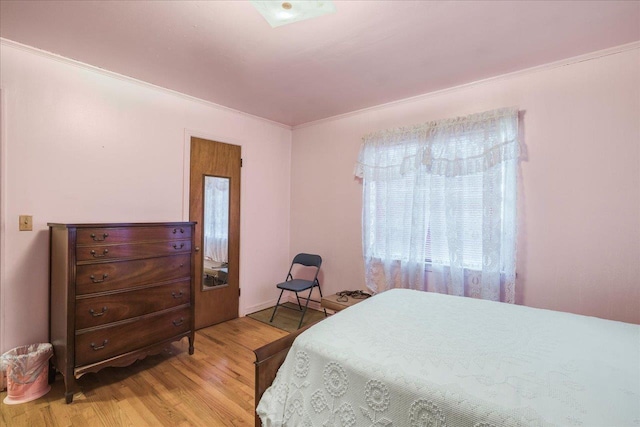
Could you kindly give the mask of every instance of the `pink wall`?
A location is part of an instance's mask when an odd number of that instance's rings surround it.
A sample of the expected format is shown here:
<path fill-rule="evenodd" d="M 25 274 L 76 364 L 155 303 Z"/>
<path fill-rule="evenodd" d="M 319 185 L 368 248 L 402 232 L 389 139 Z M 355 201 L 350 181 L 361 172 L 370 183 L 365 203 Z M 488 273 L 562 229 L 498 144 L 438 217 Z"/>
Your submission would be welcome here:
<path fill-rule="evenodd" d="M 250 312 L 269 304 L 275 297 L 273 284 L 280 280 L 289 263 L 289 220 L 291 131 L 286 127 L 91 68 L 3 41 L 0 52 L 3 132 L 1 189 L 3 205 L 1 231 L 4 242 L 0 289 L 2 296 L 0 311 L 0 353 L 15 346 L 48 340 L 48 222 L 134 222 L 186 220 L 189 214 L 184 206 L 188 191 L 183 180 L 185 164 L 185 142 L 190 134 L 241 145 L 243 156 L 241 210 L 241 313 Z M 33 214 L 34 231 L 18 232 L 19 214 Z"/>
<path fill-rule="evenodd" d="M 48 222 L 155 221 L 187 219 L 185 175 L 185 140 L 195 135 L 241 145 L 245 166 L 242 171 L 241 266 L 241 314 L 268 306 L 278 297 L 273 284 L 282 280 L 293 254 L 303 251 L 322 253 L 324 260 L 321 278 L 325 292 L 362 288 L 363 269 L 360 232 L 361 186 L 353 177 L 353 168 L 362 136 L 371 131 L 514 105 L 525 111 L 524 140 L 529 155 L 521 164 L 519 212 L 518 281 L 519 302 L 529 305 L 640 323 L 640 82 L 640 53 L 638 48 L 561 67 L 546 67 L 371 109 L 293 130 L 135 81 L 3 42 L 0 50 L 2 117 L 0 247 L 0 352 L 18 345 L 46 340 L 48 324 Z M 17 218 L 21 213 L 34 215 L 34 232 L 17 232 Z"/>
<path fill-rule="evenodd" d="M 291 254 L 303 251 L 316 252 L 323 256 L 324 291 L 331 293 L 341 290 L 363 288 L 363 267 L 361 243 L 361 184 L 353 178 L 353 169 L 362 136 L 373 131 L 473 113 L 501 107 L 516 106 L 524 112 L 524 140 L 528 155 L 521 163 L 519 193 L 518 300 L 521 304 L 636 323 L 640 322 L 640 51 L 637 45 L 607 56 L 594 54 L 586 61 L 576 60 L 498 78 L 359 112 L 293 129 L 291 196 Z"/>

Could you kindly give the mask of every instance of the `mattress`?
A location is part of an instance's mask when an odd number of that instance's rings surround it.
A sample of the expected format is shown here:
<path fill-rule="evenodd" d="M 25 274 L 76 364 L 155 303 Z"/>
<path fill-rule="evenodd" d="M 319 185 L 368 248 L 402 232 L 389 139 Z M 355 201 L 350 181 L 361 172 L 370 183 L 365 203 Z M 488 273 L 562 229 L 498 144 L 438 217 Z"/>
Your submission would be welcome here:
<path fill-rule="evenodd" d="M 265 426 L 459 426 L 478 427 L 501 426 L 640 426 L 640 326 L 578 315 L 481 300 L 408 290 L 393 289 L 365 300 L 324 320 L 301 334 L 293 344 L 271 387 L 266 390 L 256 410 Z"/>
<path fill-rule="evenodd" d="M 226 262 L 222 262 L 216 261 L 206 258 L 204 258 L 203 263 L 203 267 L 205 274 L 215 275 L 217 271 L 221 270 L 221 269 L 226 271 L 227 269 L 227 264 Z"/>
<path fill-rule="evenodd" d="M 228 270 L 228 264 L 225 262 L 219 262 L 215 261 L 205 258 L 203 264 L 204 282 L 205 286 L 218 286 L 222 285 L 227 284 Z"/>

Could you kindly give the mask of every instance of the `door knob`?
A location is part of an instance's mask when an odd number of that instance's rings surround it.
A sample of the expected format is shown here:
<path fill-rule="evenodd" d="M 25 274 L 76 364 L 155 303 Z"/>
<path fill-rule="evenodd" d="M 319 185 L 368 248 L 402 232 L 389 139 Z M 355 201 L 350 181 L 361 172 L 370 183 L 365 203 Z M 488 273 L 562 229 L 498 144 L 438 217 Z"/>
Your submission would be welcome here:
<path fill-rule="evenodd" d="M 199 252 L 200 248 L 196 246 L 195 248 L 195 252 Z"/>

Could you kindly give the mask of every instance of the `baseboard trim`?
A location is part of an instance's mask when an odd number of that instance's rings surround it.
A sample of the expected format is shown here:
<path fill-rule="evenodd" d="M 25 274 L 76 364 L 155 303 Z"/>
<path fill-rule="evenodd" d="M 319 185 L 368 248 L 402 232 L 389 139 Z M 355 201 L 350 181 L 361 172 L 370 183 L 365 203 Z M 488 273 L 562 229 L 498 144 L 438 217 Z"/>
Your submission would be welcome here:
<path fill-rule="evenodd" d="M 277 299 L 273 299 L 268 301 L 251 306 L 245 308 L 245 312 L 241 315 L 244 316 L 257 312 L 267 308 L 275 306 Z"/>
<path fill-rule="evenodd" d="M 322 310 L 321 304 L 313 301 L 309 301 L 308 308 L 314 309 L 319 311 L 323 311 Z M 297 304 L 297 299 L 296 301 L 295 295 L 292 294 L 285 302 L 289 302 L 293 304 Z M 303 300 L 303 304 L 304 306 L 304 302 Z"/>
<path fill-rule="evenodd" d="M 245 308 L 242 317 L 246 316 L 253 313 L 275 306 L 277 302 L 277 298 L 271 300 L 250 306 Z M 288 297 L 285 294 L 283 297 L 281 303 L 289 302 L 297 305 L 295 294 L 291 293 Z M 320 303 L 310 301 L 308 307 L 309 308 L 321 311 L 323 310 Z"/>

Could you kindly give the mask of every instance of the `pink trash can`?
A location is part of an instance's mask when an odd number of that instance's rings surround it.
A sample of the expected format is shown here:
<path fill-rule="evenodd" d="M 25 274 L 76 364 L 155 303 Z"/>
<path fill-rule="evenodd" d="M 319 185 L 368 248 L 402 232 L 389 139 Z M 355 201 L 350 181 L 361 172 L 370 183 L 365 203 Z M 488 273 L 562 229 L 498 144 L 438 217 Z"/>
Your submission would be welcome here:
<path fill-rule="evenodd" d="M 17 404 L 31 401 L 45 395 L 51 388 L 48 383 L 48 376 L 49 360 L 53 354 L 52 344 L 46 343 L 18 347 L 11 350 L 2 355 L 2 364 L 6 367 L 7 383 L 7 395 L 3 401 L 6 404 Z"/>

